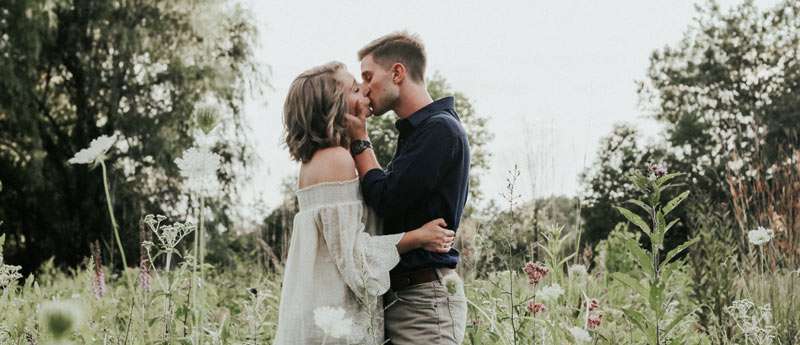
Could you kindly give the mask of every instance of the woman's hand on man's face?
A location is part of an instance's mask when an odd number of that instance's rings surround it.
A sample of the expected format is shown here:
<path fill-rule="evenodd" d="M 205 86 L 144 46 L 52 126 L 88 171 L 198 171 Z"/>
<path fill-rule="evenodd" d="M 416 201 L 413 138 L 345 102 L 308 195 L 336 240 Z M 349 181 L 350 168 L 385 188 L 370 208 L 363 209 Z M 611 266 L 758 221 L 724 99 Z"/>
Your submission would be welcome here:
<path fill-rule="evenodd" d="M 351 109 L 352 111 L 345 114 L 347 125 L 348 133 L 352 139 L 363 140 L 368 140 L 366 124 L 366 118 L 371 115 L 369 108 L 369 99 L 365 97 L 358 99 L 355 103 L 355 109 Z"/>

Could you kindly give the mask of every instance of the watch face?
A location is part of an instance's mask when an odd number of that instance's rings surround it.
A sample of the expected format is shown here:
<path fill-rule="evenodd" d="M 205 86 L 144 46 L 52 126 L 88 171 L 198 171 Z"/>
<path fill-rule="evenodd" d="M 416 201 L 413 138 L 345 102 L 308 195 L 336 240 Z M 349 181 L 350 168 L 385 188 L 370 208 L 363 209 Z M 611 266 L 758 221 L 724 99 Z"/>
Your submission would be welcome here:
<path fill-rule="evenodd" d="M 369 141 L 361 140 L 357 140 L 351 143 L 351 154 L 354 155 L 360 154 L 362 152 L 367 148 L 371 147 L 371 143 Z"/>

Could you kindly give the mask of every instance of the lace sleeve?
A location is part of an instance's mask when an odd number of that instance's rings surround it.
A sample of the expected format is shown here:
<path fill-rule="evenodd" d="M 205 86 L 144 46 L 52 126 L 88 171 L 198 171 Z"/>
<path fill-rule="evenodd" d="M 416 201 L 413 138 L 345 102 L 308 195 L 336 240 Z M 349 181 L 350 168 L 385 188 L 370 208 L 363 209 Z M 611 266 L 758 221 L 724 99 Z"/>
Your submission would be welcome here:
<path fill-rule="evenodd" d="M 363 203 L 352 203 L 325 207 L 320 210 L 321 232 L 329 252 L 346 284 L 362 302 L 367 302 L 372 298 L 386 292 L 390 287 L 389 271 L 398 263 L 400 259 L 396 246 L 404 234 L 373 236 L 366 232 L 364 213 L 366 209 Z"/>

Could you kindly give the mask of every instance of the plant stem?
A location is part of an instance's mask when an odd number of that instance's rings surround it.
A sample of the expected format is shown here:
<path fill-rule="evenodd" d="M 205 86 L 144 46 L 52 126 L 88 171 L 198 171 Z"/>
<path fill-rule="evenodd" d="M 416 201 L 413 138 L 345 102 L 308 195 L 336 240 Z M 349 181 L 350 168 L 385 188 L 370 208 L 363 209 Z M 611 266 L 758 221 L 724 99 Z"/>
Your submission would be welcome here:
<path fill-rule="evenodd" d="M 109 215 L 112 223 L 112 229 L 113 229 L 116 241 L 119 248 L 124 268 L 123 269 L 123 273 L 125 268 L 127 268 L 127 263 L 126 258 L 119 234 L 119 228 L 114 215 L 110 197 L 109 185 L 108 181 L 106 164 L 105 164 L 104 160 L 100 160 L 100 165 L 101 163 L 103 177 L 104 187 L 106 198 Z"/>
<path fill-rule="evenodd" d="M 200 269 L 200 276 L 198 282 L 197 292 L 201 292 L 199 284 L 204 281 L 204 257 L 205 253 L 204 234 L 203 230 L 204 226 L 204 217 L 203 217 L 205 205 L 205 198 L 200 196 L 199 221 L 197 232 L 198 244 L 198 262 Z M 201 344 L 201 336 L 203 320 L 203 308 L 195 305 L 196 314 L 197 336 L 197 340 L 196 344 Z"/>
<path fill-rule="evenodd" d="M 203 268 L 205 251 L 204 230 L 204 216 L 205 198 L 200 196 L 200 201 L 199 224 L 198 228 L 199 236 L 198 234 L 199 240 L 199 254 L 200 274 L 200 278 L 202 282 L 204 275 L 204 266 Z"/>
<path fill-rule="evenodd" d="M 169 273 L 170 269 L 172 253 L 172 249 L 170 247 L 166 255 L 166 259 L 165 272 L 167 280 L 167 287 L 164 311 L 165 329 L 165 342 L 170 335 L 169 327 L 171 322 L 170 313 L 170 307 L 172 294 L 171 289 L 171 278 Z"/>

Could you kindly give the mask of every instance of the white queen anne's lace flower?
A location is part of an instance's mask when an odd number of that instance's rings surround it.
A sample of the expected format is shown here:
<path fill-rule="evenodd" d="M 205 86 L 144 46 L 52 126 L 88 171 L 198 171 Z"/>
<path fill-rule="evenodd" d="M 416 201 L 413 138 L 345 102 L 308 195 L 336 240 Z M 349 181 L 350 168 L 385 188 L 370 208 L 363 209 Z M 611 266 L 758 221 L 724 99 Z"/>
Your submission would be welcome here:
<path fill-rule="evenodd" d="M 208 149 L 212 148 L 215 144 L 218 138 L 217 127 L 208 132 L 210 133 L 206 133 L 201 130 L 196 130 L 194 134 L 195 142 L 196 146 L 200 148 Z"/>
<path fill-rule="evenodd" d="M 340 338 L 348 336 L 352 334 L 353 323 L 351 318 L 345 318 L 345 310 L 340 307 L 333 307 L 325 306 L 314 309 L 314 320 L 316 325 L 323 330 L 326 335 L 335 338 Z"/>
<path fill-rule="evenodd" d="M 23 277 L 19 272 L 21 270 L 21 266 L 9 265 L 4 264 L 4 261 L 2 249 L 5 241 L 5 235 L 0 236 L 0 290 L 8 286 L 13 282 Z"/>
<path fill-rule="evenodd" d="M 91 141 L 89 147 L 81 150 L 75 154 L 72 158 L 67 161 L 71 164 L 93 164 L 105 159 L 105 155 L 115 142 L 117 139 L 117 135 L 115 134 L 111 136 L 102 135 Z"/>
<path fill-rule="evenodd" d="M 22 278 L 22 275 L 18 272 L 21 270 L 21 266 L 10 265 L 6 265 L 2 263 L 2 257 L 0 257 L 0 289 L 4 288 L 8 286 L 13 282 L 17 280 Z"/>
<path fill-rule="evenodd" d="M 750 243 L 757 246 L 762 245 L 770 241 L 773 237 L 773 231 L 760 226 L 754 230 L 750 230 L 748 233 L 748 238 Z"/>
<path fill-rule="evenodd" d="M 729 161 L 727 165 L 730 170 L 737 172 L 741 170 L 744 165 L 744 161 L 741 159 L 737 159 Z"/>
<path fill-rule="evenodd" d="M 564 292 L 563 288 L 561 288 L 559 284 L 551 284 L 553 285 L 543 287 L 536 295 L 537 299 L 546 302 L 552 301 L 558 299 Z"/>
<path fill-rule="evenodd" d="M 166 217 L 162 215 L 155 216 L 151 215 L 147 215 L 144 220 L 144 221 L 150 228 L 156 236 L 164 249 L 167 251 L 172 251 L 183 238 L 190 233 L 195 230 L 195 226 L 189 222 L 185 223 L 179 223 L 177 222 L 172 225 L 160 225 L 162 221 L 166 219 Z"/>
<path fill-rule="evenodd" d="M 569 331 L 573 338 L 578 342 L 591 342 L 591 337 L 587 330 L 577 327 L 570 327 Z"/>
<path fill-rule="evenodd" d="M 571 277 L 580 278 L 584 277 L 588 274 L 586 266 L 581 264 L 576 264 L 569 267 L 569 276 Z"/>
<path fill-rule="evenodd" d="M 217 177 L 217 171 L 220 166 L 221 157 L 205 148 L 192 147 L 186 150 L 181 158 L 177 158 L 175 162 L 179 167 L 181 175 L 186 178 L 186 185 L 189 190 L 200 194 L 206 196 L 210 195 L 219 188 L 219 183 Z"/>

